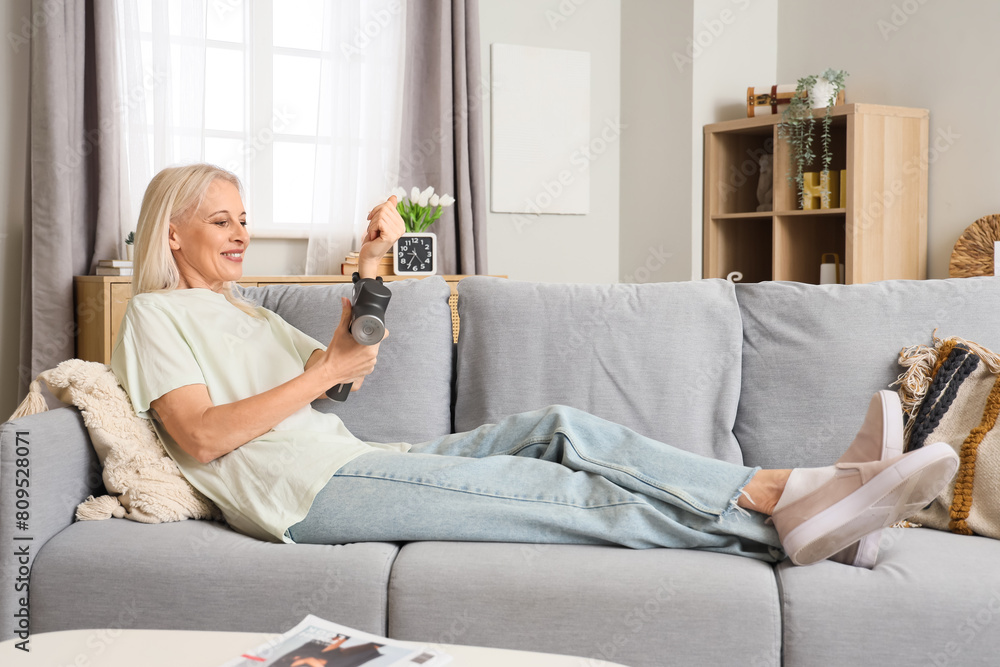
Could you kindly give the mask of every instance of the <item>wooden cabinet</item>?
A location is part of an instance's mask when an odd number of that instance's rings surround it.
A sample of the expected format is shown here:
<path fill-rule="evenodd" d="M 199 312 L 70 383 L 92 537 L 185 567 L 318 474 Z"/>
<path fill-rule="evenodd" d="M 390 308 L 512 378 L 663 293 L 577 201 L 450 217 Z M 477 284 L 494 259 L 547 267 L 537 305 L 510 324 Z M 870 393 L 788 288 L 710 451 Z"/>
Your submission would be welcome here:
<path fill-rule="evenodd" d="M 76 321 L 76 357 L 85 360 L 110 364 L 112 350 L 128 301 L 131 297 L 131 276 L 76 276 L 74 280 Z M 278 276 L 246 277 L 238 282 L 244 286 L 262 286 L 276 284 L 318 285 L 352 282 L 350 276 L 327 276 Z M 467 276 L 461 275 L 442 275 L 451 288 L 450 304 L 452 313 L 453 340 L 457 342 L 459 327 L 457 311 L 457 283 Z M 403 276 L 383 276 L 384 281 L 411 279 Z"/>
<path fill-rule="evenodd" d="M 732 272 L 742 273 L 742 282 L 778 280 L 818 283 L 821 259 L 824 253 L 837 253 L 844 264 L 847 284 L 890 279 L 926 279 L 928 110 L 861 104 L 848 104 L 832 109 L 832 171 L 846 170 L 844 207 L 814 210 L 801 210 L 794 182 L 789 180 L 790 153 L 777 131 L 780 115 L 715 123 L 704 127 L 704 278 L 726 278 Z M 758 160 L 762 153 L 773 153 L 773 210 L 757 212 Z M 805 171 L 821 171 L 821 120 L 817 120 L 814 147 L 817 158 Z M 816 110 L 819 119 L 826 110 Z"/>

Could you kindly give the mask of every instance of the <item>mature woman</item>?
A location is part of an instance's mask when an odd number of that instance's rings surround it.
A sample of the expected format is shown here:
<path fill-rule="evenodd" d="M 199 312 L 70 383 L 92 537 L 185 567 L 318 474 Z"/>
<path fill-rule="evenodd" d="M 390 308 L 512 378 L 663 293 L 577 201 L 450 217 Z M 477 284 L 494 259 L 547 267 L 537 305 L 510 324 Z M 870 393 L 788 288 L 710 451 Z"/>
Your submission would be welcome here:
<path fill-rule="evenodd" d="M 136 245 L 134 289 L 113 354 L 112 367 L 139 415 L 152 420 L 165 447 L 189 482 L 217 504 L 233 529 L 264 540 L 331 544 L 375 540 L 480 540 L 693 548 L 805 564 L 828 558 L 866 567 L 874 565 L 879 530 L 915 512 L 936 496 L 957 470 L 958 456 L 943 442 L 902 455 L 902 413 L 892 392 L 877 393 L 857 437 L 835 467 L 760 471 L 703 457 L 648 439 L 626 428 L 562 405 L 511 416 L 496 424 L 418 444 L 364 442 L 353 436 L 336 416 L 313 410 L 310 404 L 334 385 L 350 381 L 357 391 L 375 367 L 379 346 L 359 346 L 347 331 L 351 302 L 344 298 L 341 320 L 326 347 L 267 310 L 247 303 L 232 291 L 249 243 L 239 181 L 233 174 L 209 165 L 197 164 L 162 170 L 149 185 L 141 208 Z M 394 197 L 372 209 L 359 257 L 359 273 L 374 278 L 377 262 L 404 230 Z"/>

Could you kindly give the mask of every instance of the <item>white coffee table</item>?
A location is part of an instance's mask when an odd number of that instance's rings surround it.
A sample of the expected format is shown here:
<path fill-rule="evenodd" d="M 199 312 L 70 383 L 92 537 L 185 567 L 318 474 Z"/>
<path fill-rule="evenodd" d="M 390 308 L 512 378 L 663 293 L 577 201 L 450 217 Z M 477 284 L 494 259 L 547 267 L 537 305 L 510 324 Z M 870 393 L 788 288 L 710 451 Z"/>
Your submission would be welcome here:
<path fill-rule="evenodd" d="M 28 654 L 15 648 L 16 639 L 0 643 L 0 665 L 7 667 L 129 667 L 215 667 L 277 636 L 269 633 L 212 632 L 157 630 L 91 630 L 64 631 L 31 635 Z M 614 663 L 586 658 L 467 646 L 432 644 L 453 657 L 450 667 L 623 667 Z"/>

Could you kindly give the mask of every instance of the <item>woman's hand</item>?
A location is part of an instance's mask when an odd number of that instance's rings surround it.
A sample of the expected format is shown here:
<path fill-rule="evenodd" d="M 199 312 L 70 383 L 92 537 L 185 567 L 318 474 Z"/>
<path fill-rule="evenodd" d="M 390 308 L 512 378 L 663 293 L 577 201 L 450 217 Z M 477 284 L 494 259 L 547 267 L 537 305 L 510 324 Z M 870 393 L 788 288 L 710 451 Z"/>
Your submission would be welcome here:
<path fill-rule="evenodd" d="M 359 273 L 362 278 L 374 278 L 377 274 L 378 262 L 405 231 L 405 225 L 397 210 L 397 201 L 396 196 L 392 194 L 387 201 L 375 207 L 368 215 L 369 224 L 359 252 Z"/>
<path fill-rule="evenodd" d="M 376 363 L 380 344 L 368 346 L 357 343 L 349 330 L 352 312 L 350 299 L 342 296 L 342 316 L 328 348 L 321 356 L 318 363 L 322 364 L 328 377 L 330 387 L 347 382 L 353 382 L 352 391 L 357 390 L 362 384 L 365 377 L 373 371 Z M 387 330 L 382 340 L 389 335 Z"/>

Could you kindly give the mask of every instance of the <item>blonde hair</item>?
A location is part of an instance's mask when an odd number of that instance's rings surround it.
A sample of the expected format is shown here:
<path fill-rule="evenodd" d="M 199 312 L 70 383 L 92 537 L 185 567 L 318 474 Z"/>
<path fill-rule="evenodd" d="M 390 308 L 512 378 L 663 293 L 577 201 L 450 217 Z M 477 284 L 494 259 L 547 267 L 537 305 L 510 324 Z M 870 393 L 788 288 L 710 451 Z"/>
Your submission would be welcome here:
<path fill-rule="evenodd" d="M 223 180 L 236 186 L 242 198 L 243 189 L 239 178 L 231 172 L 210 164 L 196 163 L 188 165 L 165 168 L 153 177 L 146 189 L 140 211 L 134 245 L 132 296 L 149 292 L 162 292 L 177 289 L 180 283 L 180 274 L 169 245 L 169 224 L 181 220 L 199 207 L 211 183 L 217 180 Z M 235 283 L 226 282 L 222 293 L 230 303 L 254 317 L 260 317 L 254 305 L 235 292 Z"/>

